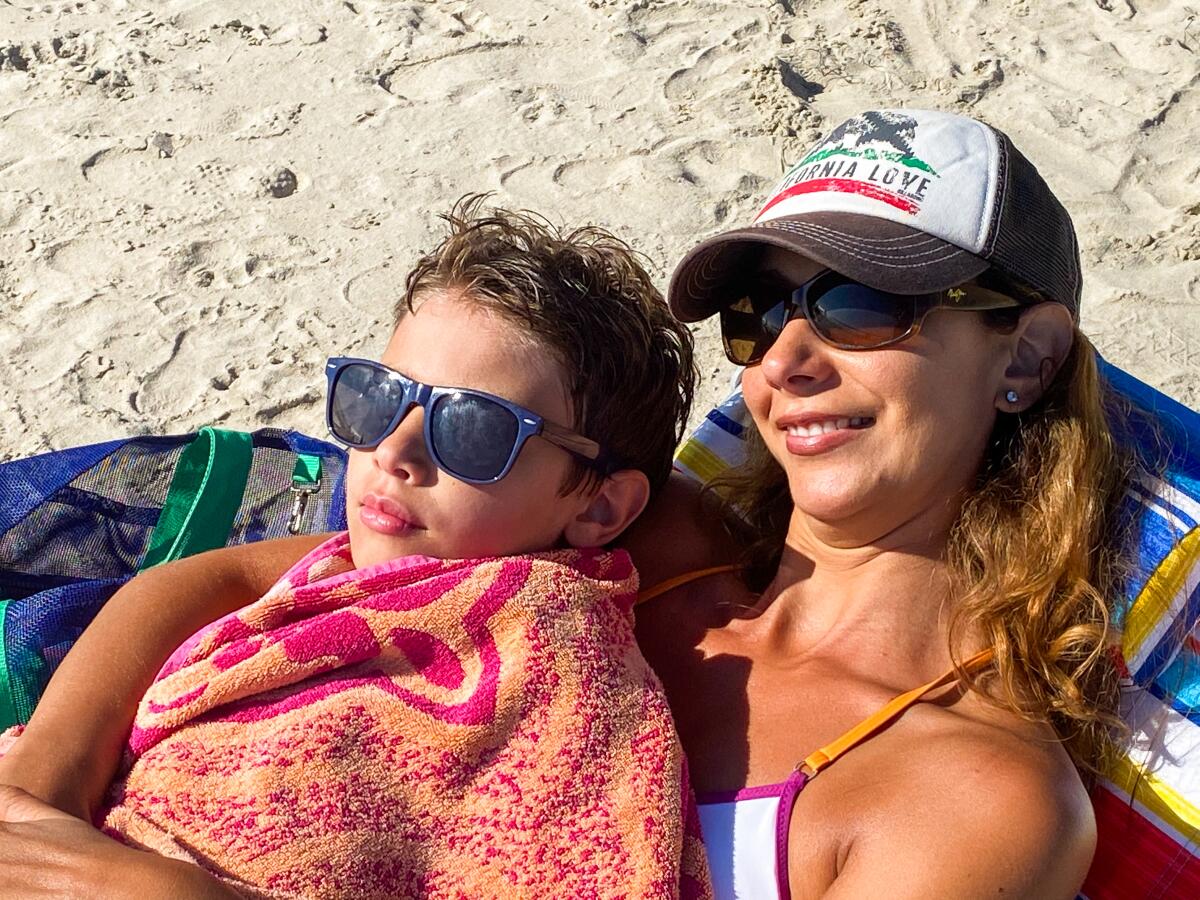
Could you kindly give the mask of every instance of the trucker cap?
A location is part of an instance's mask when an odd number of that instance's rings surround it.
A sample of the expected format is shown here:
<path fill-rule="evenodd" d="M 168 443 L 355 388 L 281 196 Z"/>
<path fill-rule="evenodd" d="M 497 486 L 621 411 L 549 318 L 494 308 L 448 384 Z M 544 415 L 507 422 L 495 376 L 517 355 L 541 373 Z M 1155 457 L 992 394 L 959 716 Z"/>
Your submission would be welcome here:
<path fill-rule="evenodd" d="M 844 121 L 786 173 L 750 226 L 722 233 L 703 242 L 685 256 L 672 276 L 667 296 L 674 314 L 685 322 L 709 317 L 729 302 L 727 284 L 766 244 L 789 249 L 868 286 L 900 294 L 925 294 L 957 286 L 991 270 L 1017 290 L 1017 299 L 1050 300 L 1065 304 L 1077 321 L 1082 284 L 1077 239 L 1069 215 L 1037 171 L 1002 132 L 977 120 L 937 110 L 872 110 Z"/>

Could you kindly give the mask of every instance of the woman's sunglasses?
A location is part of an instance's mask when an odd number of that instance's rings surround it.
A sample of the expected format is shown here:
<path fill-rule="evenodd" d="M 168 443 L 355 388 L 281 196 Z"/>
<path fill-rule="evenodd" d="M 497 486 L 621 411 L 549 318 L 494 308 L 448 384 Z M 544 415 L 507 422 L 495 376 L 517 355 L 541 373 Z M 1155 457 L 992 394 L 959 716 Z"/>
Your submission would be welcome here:
<path fill-rule="evenodd" d="M 495 483 L 507 475 L 526 441 L 535 434 L 566 450 L 588 466 L 607 474 L 614 469 L 599 444 L 501 397 L 474 390 L 427 385 L 414 380 L 376 361 L 351 358 L 331 358 L 327 364 L 327 424 L 332 435 L 343 444 L 360 449 L 372 449 L 390 435 L 414 406 L 424 409 L 424 438 L 427 451 L 438 468 L 458 480 L 474 484 Z"/>
<path fill-rule="evenodd" d="M 970 283 L 933 294 L 901 295 L 872 288 L 826 269 L 797 288 L 778 280 L 760 282 L 720 311 L 721 330 L 726 356 L 737 365 L 749 365 L 760 362 L 788 322 L 802 315 L 819 338 L 832 346 L 846 350 L 871 350 L 895 344 L 917 334 L 926 316 L 935 309 L 988 310 L 1025 306 L 1021 301 Z"/>

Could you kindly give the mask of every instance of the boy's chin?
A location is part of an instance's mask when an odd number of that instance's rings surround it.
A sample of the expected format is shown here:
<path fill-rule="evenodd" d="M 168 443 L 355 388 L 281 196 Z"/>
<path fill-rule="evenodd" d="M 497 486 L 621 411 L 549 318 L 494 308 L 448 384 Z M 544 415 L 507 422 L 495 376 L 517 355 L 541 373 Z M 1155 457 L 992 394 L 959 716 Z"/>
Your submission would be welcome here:
<path fill-rule="evenodd" d="M 388 536 L 379 534 L 359 524 L 349 528 L 351 557 L 356 569 L 360 569 L 412 555 L 439 556 L 423 541 L 417 540 L 413 535 L 397 536 Z"/>

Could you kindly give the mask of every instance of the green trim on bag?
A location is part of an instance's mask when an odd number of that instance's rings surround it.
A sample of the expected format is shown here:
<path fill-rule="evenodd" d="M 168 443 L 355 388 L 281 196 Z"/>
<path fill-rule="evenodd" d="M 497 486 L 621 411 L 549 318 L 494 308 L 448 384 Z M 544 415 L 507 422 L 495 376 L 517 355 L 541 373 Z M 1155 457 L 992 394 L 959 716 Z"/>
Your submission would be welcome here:
<path fill-rule="evenodd" d="M 22 723 L 17 714 L 16 704 L 6 650 L 6 640 L 5 629 L 7 608 L 12 601 L 4 600 L 0 602 L 0 730 Z"/>
<path fill-rule="evenodd" d="M 16 646 L 11 653 L 7 640 L 7 609 L 18 601 L 4 599 L 0 604 L 0 731 L 13 725 L 28 723 L 49 677 L 48 665 L 40 649 Z"/>
<path fill-rule="evenodd" d="M 294 487 L 310 485 L 319 485 L 322 477 L 322 460 L 320 456 L 310 454 L 298 453 L 292 476 Z"/>
<path fill-rule="evenodd" d="M 195 439 L 181 454 L 176 466 L 164 505 L 139 571 L 193 554 L 225 546 L 244 493 L 253 455 L 252 436 L 248 433 L 207 427 L 200 430 Z"/>

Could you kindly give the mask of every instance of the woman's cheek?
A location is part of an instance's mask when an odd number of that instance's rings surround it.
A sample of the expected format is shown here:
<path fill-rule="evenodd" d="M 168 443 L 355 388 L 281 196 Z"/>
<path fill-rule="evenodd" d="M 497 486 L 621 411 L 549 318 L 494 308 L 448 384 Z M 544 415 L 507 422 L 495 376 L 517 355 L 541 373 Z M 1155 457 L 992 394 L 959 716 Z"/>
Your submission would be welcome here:
<path fill-rule="evenodd" d="M 744 370 L 741 383 L 743 395 L 743 400 L 755 423 L 762 434 L 766 435 L 769 425 L 770 399 L 770 391 L 762 375 L 760 367 L 754 366 Z"/>

